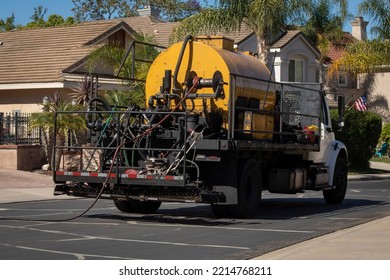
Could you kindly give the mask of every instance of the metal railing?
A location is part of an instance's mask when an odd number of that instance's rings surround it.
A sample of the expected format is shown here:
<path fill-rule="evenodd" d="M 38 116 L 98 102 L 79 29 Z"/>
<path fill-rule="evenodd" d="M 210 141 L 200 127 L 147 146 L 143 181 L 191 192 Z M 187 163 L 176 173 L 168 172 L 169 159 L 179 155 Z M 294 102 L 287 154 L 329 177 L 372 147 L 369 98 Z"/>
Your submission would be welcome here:
<path fill-rule="evenodd" d="M 0 112 L 0 144 L 16 144 L 14 145 L 22 144 L 42 144 L 41 138 L 42 134 L 40 128 L 31 128 L 30 121 L 31 113 L 17 113 L 19 112 L 8 113 Z"/>

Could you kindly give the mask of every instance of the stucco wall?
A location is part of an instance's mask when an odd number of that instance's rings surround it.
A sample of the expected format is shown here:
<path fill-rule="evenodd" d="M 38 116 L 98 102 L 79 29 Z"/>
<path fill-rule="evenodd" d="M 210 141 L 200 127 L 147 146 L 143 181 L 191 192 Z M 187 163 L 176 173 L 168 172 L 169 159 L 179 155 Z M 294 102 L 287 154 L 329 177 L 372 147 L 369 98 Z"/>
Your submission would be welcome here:
<path fill-rule="evenodd" d="M 45 160 L 44 150 L 42 146 L 38 145 L 0 145 L 0 157 L 1 159 L 0 164 L 0 168 L 1 168 L 30 171 L 32 170 L 41 168 L 41 167 Z"/>
<path fill-rule="evenodd" d="M 308 83 L 314 83 L 318 82 L 318 65 L 316 59 L 316 55 L 303 39 L 298 36 L 298 37 L 281 49 L 276 55 L 275 59 L 274 68 L 275 80 L 278 81 L 284 82 L 289 80 L 289 63 L 290 59 L 302 59 L 304 62 L 304 78 L 303 82 Z M 269 57 L 270 55 L 269 62 L 272 61 L 274 54 L 274 50 L 270 50 Z"/>
<path fill-rule="evenodd" d="M 390 123 L 390 71 L 387 72 L 375 73 L 371 79 L 373 81 L 371 86 L 366 85 L 369 89 L 368 107 L 370 110 L 370 102 L 373 102 L 374 107 L 371 107 L 372 110 L 380 114 L 382 118 L 385 123 Z M 362 84 L 363 79 L 363 75 L 359 75 L 359 80 L 358 87 L 361 88 L 361 91 L 364 91 L 364 87 Z M 387 104 L 383 102 L 378 103 L 378 102 L 382 96 L 387 100 Z"/>
<path fill-rule="evenodd" d="M 65 89 L 35 89 L 13 90 L 8 90 L 0 90 L 0 112 L 11 112 L 15 110 L 20 110 L 20 112 L 27 113 L 41 111 L 43 107 L 38 103 L 42 103 L 43 98 L 46 96 L 52 96 L 57 91 L 65 95 L 71 90 Z"/>
<path fill-rule="evenodd" d="M 389 102 L 390 100 L 390 72 L 386 72 L 384 73 L 376 73 L 374 76 L 375 78 L 371 93 L 375 95 L 381 95 L 386 97 Z"/>

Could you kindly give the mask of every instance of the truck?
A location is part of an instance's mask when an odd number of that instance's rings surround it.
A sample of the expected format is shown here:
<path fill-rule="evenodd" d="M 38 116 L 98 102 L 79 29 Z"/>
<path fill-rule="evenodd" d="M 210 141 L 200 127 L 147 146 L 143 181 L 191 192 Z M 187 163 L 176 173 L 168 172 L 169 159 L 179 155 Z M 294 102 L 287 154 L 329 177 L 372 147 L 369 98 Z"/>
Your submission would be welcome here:
<path fill-rule="evenodd" d="M 256 214 L 264 191 L 283 194 L 295 194 L 307 191 L 322 191 L 326 204 L 340 204 L 344 199 L 347 187 L 348 157 L 346 146 L 335 138 L 326 97 L 319 84 L 289 83 L 274 82 L 270 71 L 260 60 L 249 54 L 235 51 L 233 41 L 222 36 L 188 36 L 184 41 L 174 44 L 160 53 L 150 66 L 145 85 L 146 101 L 144 106 L 130 104 L 125 108 L 118 108 L 98 95 L 91 98 L 85 111 L 70 113 L 84 115 L 88 132 L 88 142 L 79 146 L 69 146 L 58 143 L 54 145 L 54 154 L 70 150 L 77 155 L 75 167 L 53 169 L 56 195 L 65 194 L 71 196 L 112 199 L 118 210 L 128 213 L 155 213 L 163 202 L 210 203 L 213 214 L 218 217 L 253 218 Z M 342 97 L 337 102 L 341 124 L 344 106 Z M 57 117 L 67 112 L 57 112 Z"/>

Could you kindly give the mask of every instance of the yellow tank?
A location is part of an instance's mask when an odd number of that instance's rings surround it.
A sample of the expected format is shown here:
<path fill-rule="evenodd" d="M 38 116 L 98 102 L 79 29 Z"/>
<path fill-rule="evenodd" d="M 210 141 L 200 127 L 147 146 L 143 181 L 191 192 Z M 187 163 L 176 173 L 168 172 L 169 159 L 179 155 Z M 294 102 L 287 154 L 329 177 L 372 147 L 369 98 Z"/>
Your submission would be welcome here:
<path fill-rule="evenodd" d="M 224 127 L 228 128 L 228 112 L 230 102 L 236 106 L 242 106 L 254 109 L 272 111 L 275 105 L 276 95 L 273 85 L 266 82 L 270 77 L 270 73 L 266 66 L 258 59 L 250 55 L 233 51 L 233 41 L 223 37 L 198 37 L 189 41 L 186 46 L 178 72 L 176 80 L 176 88 L 184 89 L 191 86 L 192 78 L 196 76 L 214 85 L 215 77 L 223 79 L 223 90 L 215 94 L 215 86 L 201 87 L 191 90 L 193 102 L 186 101 L 187 106 L 196 112 L 205 112 L 205 105 L 208 111 L 218 111 L 222 113 Z M 173 80 L 177 63 L 183 43 L 177 43 L 162 52 L 155 60 L 151 66 L 146 80 L 146 100 L 156 94 L 161 92 L 165 70 L 171 70 Z M 259 139 L 272 139 L 272 133 L 264 133 L 264 131 L 272 132 L 274 127 L 272 114 L 253 112 L 246 114 L 241 108 L 242 114 L 235 128 L 262 132 L 252 132 L 253 137 Z M 253 80 L 249 78 L 262 79 L 266 81 Z M 173 101 L 171 107 L 176 106 Z M 173 88 L 175 83 L 172 79 Z"/>

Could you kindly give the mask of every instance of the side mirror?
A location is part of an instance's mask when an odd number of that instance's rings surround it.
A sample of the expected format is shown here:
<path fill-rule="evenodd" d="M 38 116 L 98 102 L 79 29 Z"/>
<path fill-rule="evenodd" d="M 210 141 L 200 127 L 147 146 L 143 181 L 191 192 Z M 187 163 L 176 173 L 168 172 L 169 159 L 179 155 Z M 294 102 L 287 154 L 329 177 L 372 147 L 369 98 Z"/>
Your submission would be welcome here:
<path fill-rule="evenodd" d="M 338 124 L 339 128 L 342 128 L 344 125 L 344 118 L 345 104 L 345 100 L 343 95 L 339 95 L 337 96 L 338 108 L 338 116 L 339 116 L 338 120 Z"/>

